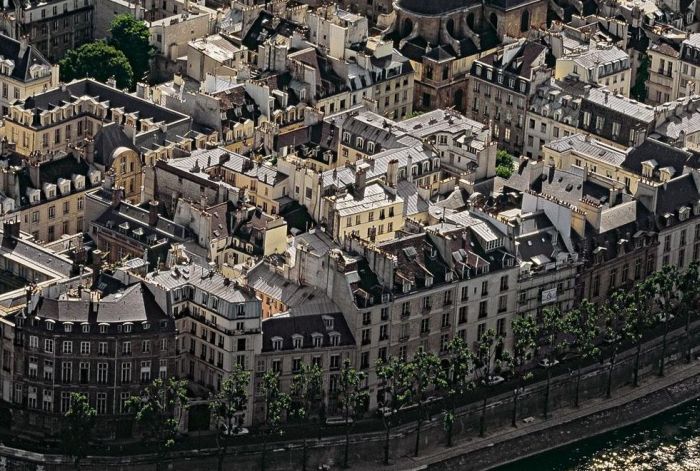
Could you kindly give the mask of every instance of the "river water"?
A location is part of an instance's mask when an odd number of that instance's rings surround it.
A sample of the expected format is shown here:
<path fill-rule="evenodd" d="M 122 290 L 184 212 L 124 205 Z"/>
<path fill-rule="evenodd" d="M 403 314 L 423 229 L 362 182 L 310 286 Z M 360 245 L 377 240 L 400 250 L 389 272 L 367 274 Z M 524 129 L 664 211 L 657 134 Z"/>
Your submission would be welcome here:
<path fill-rule="evenodd" d="M 631 426 L 508 465 L 497 469 L 497 471 L 652 471 L 700 471 L 700 398 L 660 415 Z"/>

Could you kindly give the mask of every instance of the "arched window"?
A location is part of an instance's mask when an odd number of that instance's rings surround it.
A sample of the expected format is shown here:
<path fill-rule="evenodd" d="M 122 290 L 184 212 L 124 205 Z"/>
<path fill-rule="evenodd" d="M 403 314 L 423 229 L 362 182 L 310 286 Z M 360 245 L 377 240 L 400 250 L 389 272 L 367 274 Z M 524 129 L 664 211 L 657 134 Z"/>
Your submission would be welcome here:
<path fill-rule="evenodd" d="M 527 32 L 530 28 L 530 14 L 528 10 L 524 10 L 521 16 L 521 20 L 520 31 L 523 32 Z"/>

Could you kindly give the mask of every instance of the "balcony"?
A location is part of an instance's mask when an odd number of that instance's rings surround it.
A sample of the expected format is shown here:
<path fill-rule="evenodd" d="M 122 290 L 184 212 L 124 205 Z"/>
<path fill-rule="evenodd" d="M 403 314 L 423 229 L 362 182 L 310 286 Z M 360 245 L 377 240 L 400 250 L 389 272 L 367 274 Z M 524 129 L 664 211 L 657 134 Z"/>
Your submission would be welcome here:
<path fill-rule="evenodd" d="M 368 345 L 371 343 L 371 339 L 362 339 L 362 342 L 361 343 L 363 346 Z"/>
<path fill-rule="evenodd" d="M 432 304 L 424 304 L 422 309 L 424 313 L 428 313 L 431 312 L 432 308 Z"/>
<path fill-rule="evenodd" d="M 379 340 L 380 341 L 385 341 L 389 339 L 389 336 L 387 335 L 380 335 Z"/>
<path fill-rule="evenodd" d="M 411 314 L 410 311 L 406 311 L 401 313 L 400 318 L 403 320 L 409 318 Z"/>
<path fill-rule="evenodd" d="M 409 340 L 410 336 L 408 335 L 402 335 L 404 336 L 400 336 L 398 340 L 400 341 L 398 342 L 405 342 Z"/>
<path fill-rule="evenodd" d="M 421 331 L 420 333 L 420 337 L 425 337 L 429 336 L 430 332 L 430 330 L 424 330 L 426 331 Z"/>
<path fill-rule="evenodd" d="M 448 300 L 444 300 L 443 305 L 444 306 L 451 306 L 453 303 L 452 299 L 446 299 Z"/>

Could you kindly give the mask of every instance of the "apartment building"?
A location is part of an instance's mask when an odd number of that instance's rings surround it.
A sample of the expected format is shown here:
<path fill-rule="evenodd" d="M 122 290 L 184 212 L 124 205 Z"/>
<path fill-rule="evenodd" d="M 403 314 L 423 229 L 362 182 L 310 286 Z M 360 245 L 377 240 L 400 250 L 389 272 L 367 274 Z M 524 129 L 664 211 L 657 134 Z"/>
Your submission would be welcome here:
<path fill-rule="evenodd" d="M 503 147 L 510 152 L 518 155 L 523 152 L 525 139 L 525 116 L 538 86 L 550 78 L 551 74 L 545 63 L 546 46 L 535 43 L 521 40 L 500 48 L 495 52 L 487 55 L 474 62 L 471 71 L 471 82 L 469 87 L 468 116 L 474 120 L 489 123 L 493 138 Z"/>
<path fill-rule="evenodd" d="M 262 349 L 261 319 L 261 305 L 253 290 L 240 285 L 209 268 L 194 264 L 182 247 L 173 247 L 169 255 L 168 262 L 164 269 L 150 271 L 144 275 L 124 270 L 114 275 L 128 282 L 142 281 L 154 295 L 158 305 L 174 318 L 178 332 L 177 347 L 179 352 L 176 375 L 189 379 L 194 390 L 204 395 L 219 388 L 221 382 L 232 370 L 235 364 L 247 370 L 253 370 L 255 359 Z M 253 386 L 252 381 L 249 390 L 249 403 L 240 417 L 242 425 L 251 425 L 253 418 Z"/>
<path fill-rule="evenodd" d="M 630 59 L 626 52 L 614 46 L 600 45 L 582 53 L 574 53 L 557 58 L 554 77 L 559 80 L 569 76 L 575 77 L 581 81 L 608 88 L 614 94 L 629 97 L 629 92 L 631 85 L 631 72 Z"/>
<path fill-rule="evenodd" d="M 3 2 L 0 6 L 0 30 L 17 40 L 25 36 L 32 45 L 36 47 L 41 54 L 53 63 L 58 62 L 65 55 L 68 50 L 75 49 L 93 39 L 93 28 L 94 2 L 90 0 L 53 0 L 49 2 L 32 1 L 28 2 Z"/>
<path fill-rule="evenodd" d="M 24 37 L 19 40 L 0 34 L 0 56 L 2 60 L 0 67 L 0 117 L 8 113 L 10 104 L 18 100 L 22 100 L 54 87 L 58 84 L 58 66 L 50 63 L 34 46 L 29 44 L 28 38 Z"/>
<path fill-rule="evenodd" d="M 289 392 L 293 377 L 303 365 L 317 365 L 322 369 L 325 412 L 326 416 L 340 415 L 341 411 L 337 402 L 337 393 L 340 386 L 340 370 L 346 359 L 354 363 L 356 341 L 342 314 L 337 312 L 328 314 L 310 314 L 295 316 L 279 316 L 263 320 L 262 350 L 256 358 L 254 381 L 255 386 L 254 411 L 256 424 L 264 422 L 265 414 L 264 397 L 261 393 L 262 375 L 269 370 L 279 374 L 281 388 Z"/>
<path fill-rule="evenodd" d="M 680 31 L 670 31 L 660 37 L 650 45 L 649 56 L 651 63 L 649 67 L 649 77 L 646 83 L 649 103 L 657 105 L 697 94 L 700 90 L 700 33 L 687 34 Z"/>
<path fill-rule="evenodd" d="M 116 123 L 134 146 L 150 148 L 167 140 L 176 142 L 190 130 L 191 120 L 189 116 L 167 109 L 119 90 L 112 84 L 103 84 L 91 79 L 81 79 L 24 99 L 13 104 L 5 118 L 5 135 L 9 141 L 15 144 L 15 149 L 18 154 L 40 160 L 48 159 L 60 152 L 68 153 L 76 147 L 85 149 L 85 139 L 95 137 L 106 123 Z"/>
<path fill-rule="evenodd" d="M 96 435 L 103 439 L 127 438 L 132 436 L 133 418 L 125 406 L 127 400 L 155 378 L 166 378 L 176 373 L 175 322 L 160 309 L 153 296 L 143 284 L 138 283 L 115 292 L 101 293 L 81 284 L 66 291 L 65 287 L 55 287 L 31 294 L 25 309 L 12 316 L 15 328 L 14 368 L 12 401 L 17 407 L 13 416 L 13 426 L 25 433 L 43 436 L 55 436 L 60 427 L 60 419 L 70 407 L 70 394 L 77 392 L 85 394 L 97 413 Z M 93 281 L 88 276 L 87 285 Z"/>

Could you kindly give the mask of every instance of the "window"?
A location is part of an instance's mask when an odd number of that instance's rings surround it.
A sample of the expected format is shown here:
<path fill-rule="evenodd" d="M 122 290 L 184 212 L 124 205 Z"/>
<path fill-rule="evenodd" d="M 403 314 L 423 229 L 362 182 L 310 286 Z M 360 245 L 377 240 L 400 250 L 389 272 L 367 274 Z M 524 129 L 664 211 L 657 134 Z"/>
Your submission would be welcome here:
<path fill-rule="evenodd" d="M 64 383 L 68 383 L 72 382 L 72 363 L 70 362 L 66 362 L 64 361 L 61 366 L 61 381 Z"/>
<path fill-rule="evenodd" d="M 469 297 L 468 292 L 468 286 L 464 286 L 461 290 L 461 300 L 464 301 L 468 300 Z"/>
<path fill-rule="evenodd" d="M 424 318 L 421 322 L 420 332 L 421 334 L 425 334 L 429 333 L 430 329 L 430 319 L 428 318 Z"/>
<path fill-rule="evenodd" d="M 479 319 L 485 318 L 487 315 L 487 300 L 485 300 L 480 302 L 479 307 Z"/>
<path fill-rule="evenodd" d="M 108 343 L 106 342 L 99 342 L 98 345 L 98 355 L 103 356 L 107 355 L 108 353 Z"/>
<path fill-rule="evenodd" d="M 43 376 L 44 380 L 49 381 L 53 381 L 53 370 L 54 362 L 51 360 L 45 360 L 44 363 Z"/>
<path fill-rule="evenodd" d="M 80 342 L 80 353 L 84 355 L 89 354 L 90 354 L 90 342 L 85 341 L 81 341 L 83 342 Z"/>
<path fill-rule="evenodd" d="M 126 341 L 122 342 L 122 355 L 131 355 L 131 342 L 129 341 Z"/>
<path fill-rule="evenodd" d="M 80 383 L 84 384 L 89 382 L 89 370 L 90 372 L 89 362 L 80 362 L 79 367 L 79 379 Z"/>
<path fill-rule="evenodd" d="M 450 322 L 449 321 L 450 317 L 450 313 L 448 312 L 442 314 L 441 323 L 441 328 L 446 328 L 450 326 Z"/>
<path fill-rule="evenodd" d="M 498 312 L 503 312 L 507 310 L 507 295 L 504 295 L 499 297 L 498 310 Z"/>
<path fill-rule="evenodd" d="M 151 379 L 151 362 L 150 360 L 141 361 L 140 377 L 140 381 L 143 383 L 148 383 Z"/>
<path fill-rule="evenodd" d="M 97 366 L 97 382 L 101 384 L 106 384 L 108 381 L 108 364 L 106 363 L 98 363 Z"/>
<path fill-rule="evenodd" d="M 458 319 L 458 323 L 461 324 L 466 323 L 468 319 L 468 307 L 466 306 L 462 306 L 459 308 Z"/>
<path fill-rule="evenodd" d="M 497 322 L 496 331 L 498 335 L 503 337 L 506 336 L 506 323 L 504 318 L 501 318 L 497 320 Z"/>
<path fill-rule="evenodd" d="M 482 296 L 487 296 L 488 294 L 488 281 L 486 280 L 482 282 L 481 293 Z"/>
<path fill-rule="evenodd" d="M 335 369 L 339 369 L 340 367 L 340 355 L 334 354 L 336 355 L 331 355 L 330 360 L 330 369 L 334 370 Z"/>
<path fill-rule="evenodd" d="M 53 353 L 54 349 L 54 341 L 51 339 L 45 339 L 44 344 L 44 349 L 46 353 Z"/>
<path fill-rule="evenodd" d="M 107 393 L 102 392 L 98 392 L 97 395 L 96 406 L 96 410 L 97 414 L 106 414 L 107 412 Z"/>
<path fill-rule="evenodd" d="M 592 284 L 592 296 L 599 296 L 600 278 L 598 274 L 597 274 L 593 277 Z"/>
<path fill-rule="evenodd" d="M 73 342 L 71 341 L 63 341 L 62 344 L 62 353 L 67 354 L 71 354 L 73 351 Z"/>
<path fill-rule="evenodd" d="M 500 282 L 500 291 L 504 291 L 508 290 L 508 277 L 509 276 L 505 275 L 501 277 Z"/>
<path fill-rule="evenodd" d="M 143 340 L 142 343 L 142 348 L 141 346 L 142 353 L 150 353 L 151 351 L 151 344 L 150 340 Z"/>

